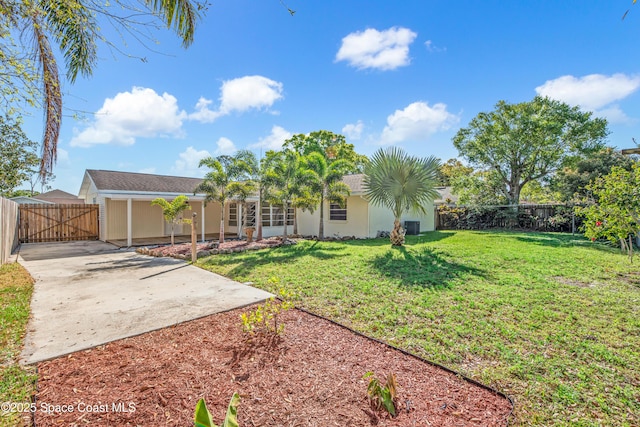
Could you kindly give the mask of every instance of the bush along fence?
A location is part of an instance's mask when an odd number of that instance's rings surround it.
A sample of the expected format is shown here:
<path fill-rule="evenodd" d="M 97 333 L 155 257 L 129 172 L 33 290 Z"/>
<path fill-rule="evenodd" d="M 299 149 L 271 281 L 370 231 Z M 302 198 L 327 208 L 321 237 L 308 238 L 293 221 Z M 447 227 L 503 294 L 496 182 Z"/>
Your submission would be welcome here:
<path fill-rule="evenodd" d="M 440 205 L 435 208 L 435 225 L 437 230 L 452 230 L 456 229 L 477 230 L 501 228 L 506 229 L 518 229 L 535 231 L 558 232 L 570 232 L 575 233 L 579 231 L 583 220 L 580 216 L 575 215 L 574 205 L 556 205 L 542 204 L 540 205 L 498 206 L 462 206 Z"/>
<path fill-rule="evenodd" d="M 0 197 L 0 265 L 5 263 L 10 259 L 11 254 L 18 244 L 18 237 L 17 233 L 18 229 L 17 224 L 18 226 L 19 205 L 13 201 Z"/>

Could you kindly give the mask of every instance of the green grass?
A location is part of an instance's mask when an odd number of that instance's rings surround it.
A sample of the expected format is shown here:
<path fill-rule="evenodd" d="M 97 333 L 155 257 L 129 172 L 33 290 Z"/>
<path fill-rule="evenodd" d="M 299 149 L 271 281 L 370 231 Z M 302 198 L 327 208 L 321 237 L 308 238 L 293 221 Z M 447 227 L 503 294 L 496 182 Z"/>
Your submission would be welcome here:
<path fill-rule="evenodd" d="M 640 426 L 640 275 L 637 264 L 630 265 L 627 258 L 615 250 L 568 234 L 452 231 L 428 233 L 408 239 L 406 247 L 392 249 L 386 239 L 345 242 L 301 242 L 297 245 L 278 249 L 208 257 L 198 261 L 199 266 L 270 291 L 275 291 L 267 280 L 271 277 L 279 277 L 280 285 L 298 293 L 296 304 L 460 372 L 512 396 L 516 404 L 514 426 Z"/>
<path fill-rule="evenodd" d="M 17 362 L 30 312 L 30 300 L 33 289 L 33 281 L 27 271 L 19 263 L 0 265 L 0 402 L 29 403 L 35 391 L 36 374 L 34 367 L 21 367 Z M 6 414 L 0 413 L 0 425 L 5 426 L 21 425 L 23 421 L 20 415 L 15 413 Z"/>

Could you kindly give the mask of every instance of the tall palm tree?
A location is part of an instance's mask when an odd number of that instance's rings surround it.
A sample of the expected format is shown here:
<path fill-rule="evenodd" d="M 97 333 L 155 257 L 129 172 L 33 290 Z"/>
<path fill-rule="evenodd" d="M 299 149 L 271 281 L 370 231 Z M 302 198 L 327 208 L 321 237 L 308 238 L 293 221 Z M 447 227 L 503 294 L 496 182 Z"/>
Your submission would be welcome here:
<path fill-rule="evenodd" d="M 425 214 L 430 203 L 439 196 L 435 188 L 437 184 L 437 173 L 439 166 L 439 160 L 432 156 L 425 158 L 420 158 L 408 155 L 403 149 L 392 147 L 385 150 L 381 149 L 374 154 L 365 169 L 365 176 L 363 182 L 366 197 L 375 205 L 386 207 L 391 210 L 394 216 L 394 225 L 390 240 L 393 246 L 403 246 L 405 239 L 400 220 L 403 213 L 410 211 Z"/>
<path fill-rule="evenodd" d="M 199 167 L 205 166 L 211 169 L 205 176 L 202 182 L 194 190 L 194 195 L 199 192 L 205 194 L 205 204 L 212 201 L 220 203 L 221 209 L 220 235 L 219 240 L 220 244 L 224 242 L 224 228 L 226 203 L 231 198 L 246 190 L 246 185 L 238 184 L 247 179 L 250 160 L 246 150 L 238 151 L 234 156 L 224 155 L 204 158 L 199 162 Z"/>
<path fill-rule="evenodd" d="M 288 209 L 295 198 L 303 195 L 306 187 L 312 184 L 315 179 L 315 173 L 306 167 L 302 157 L 296 152 L 292 150 L 285 150 L 278 152 L 267 152 L 266 156 L 263 163 L 264 167 L 264 182 L 267 200 L 282 207 L 284 215 L 283 239 L 287 240 L 287 215 Z"/>
<path fill-rule="evenodd" d="M 344 206 L 347 198 L 350 194 L 350 188 L 345 183 L 341 181 L 346 171 L 353 170 L 354 166 L 351 162 L 344 159 L 338 159 L 330 162 L 327 154 L 315 151 L 306 156 L 305 161 L 309 169 L 313 171 L 315 175 L 315 183 L 311 187 L 312 193 L 317 196 L 320 218 L 318 236 L 319 239 L 324 239 L 324 200 Z"/>
<path fill-rule="evenodd" d="M 59 50 L 64 58 L 67 78 L 73 84 L 78 75 L 91 76 L 97 61 L 97 40 L 111 44 L 102 35 L 98 21 L 99 16 L 106 19 L 124 32 L 136 32 L 136 27 L 147 25 L 133 17 L 151 13 L 162 21 L 168 28 L 172 28 L 182 40 L 185 48 L 192 43 L 196 24 L 204 4 L 194 0 L 139 0 L 141 6 L 137 7 L 123 0 L 116 0 L 111 3 L 103 3 L 97 0 L 20 0 L 14 1 L 0 0 L 0 32 L 5 40 L 0 39 L 0 51 L 2 59 L 2 68 L 16 74 L 20 85 L 26 83 L 26 98 L 35 101 L 37 97 L 41 97 L 45 116 L 40 173 L 43 177 L 51 172 L 57 156 L 57 146 L 62 116 L 62 99 L 61 82 L 58 64 L 54 51 Z M 28 65 L 31 61 L 15 61 L 18 55 L 32 58 L 38 69 L 38 78 L 32 74 Z M 12 33 L 27 35 L 33 42 L 17 44 L 9 40 Z M 3 79 L 3 83 L 11 84 L 11 78 Z"/>

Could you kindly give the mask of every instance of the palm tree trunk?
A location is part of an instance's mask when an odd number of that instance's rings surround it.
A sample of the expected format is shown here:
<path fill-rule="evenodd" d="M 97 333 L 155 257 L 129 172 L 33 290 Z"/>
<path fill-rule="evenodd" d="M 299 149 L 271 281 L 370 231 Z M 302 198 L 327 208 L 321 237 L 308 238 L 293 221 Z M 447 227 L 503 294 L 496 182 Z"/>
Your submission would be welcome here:
<path fill-rule="evenodd" d="M 297 210 L 298 209 L 294 208 L 294 221 L 293 230 L 293 234 L 296 235 L 298 234 L 298 230 L 297 215 Z"/>
<path fill-rule="evenodd" d="M 174 231 L 175 223 L 173 220 L 171 223 L 171 246 L 174 246 Z"/>
<path fill-rule="evenodd" d="M 259 241 L 263 239 L 262 232 L 262 207 L 261 203 L 262 199 L 262 187 L 260 187 L 259 192 L 259 196 L 256 211 L 256 223 L 257 233 L 256 240 Z"/>
<path fill-rule="evenodd" d="M 405 242 L 405 230 L 402 228 L 400 220 L 397 217 L 394 222 L 394 227 L 390 235 L 390 241 L 393 246 L 403 246 Z"/>
<path fill-rule="evenodd" d="M 220 225 L 219 240 L 219 244 L 224 243 L 224 215 L 225 207 L 224 203 L 221 203 L 221 220 Z"/>
<path fill-rule="evenodd" d="M 324 237 L 324 195 L 323 193 L 320 200 L 319 215 L 320 216 L 319 227 L 318 239 L 323 241 Z M 323 192 L 324 193 L 324 189 Z"/>
<path fill-rule="evenodd" d="M 283 203 L 283 220 L 284 226 L 283 237 L 283 241 L 286 241 L 287 239 L 287 213 L 288 207 L 287 203 Z"/>

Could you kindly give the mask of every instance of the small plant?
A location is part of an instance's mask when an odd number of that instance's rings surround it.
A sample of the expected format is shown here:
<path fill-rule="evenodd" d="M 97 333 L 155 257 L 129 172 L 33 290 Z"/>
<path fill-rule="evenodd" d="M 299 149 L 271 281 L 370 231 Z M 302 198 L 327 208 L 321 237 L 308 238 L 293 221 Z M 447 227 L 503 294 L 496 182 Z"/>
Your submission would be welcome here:
<path fill-rule="evenodd" d="M 213 423 L 211 414 L 206 406 L 205 400 L 201 397 L 196 406 L 194 420 L 195 427 L 219 427 Z M 239 427 L 237 419 L 237 408 L 240 401 L 240 397 L 238 393 L 234 393 L 229 404 L 225 418 L 220 427 Z"/>
<path fill-rule="evenodd" d="M 278 291 L 278 296 L 281 300 L 279 302 L 273 297 L 266 300 L 264 304 L 259 304 L 255 310 L 241 314 L 241 318 L 244 332 L 253 334 L 256 333 L 281 335 L 284 331 L 284 323 L 278 324 L 278 315 L 282 312 L 294 307 L 292 300 L 294 293 L 283 288 Z M 278 286 L 278 279 L 273 277 L 268 280 L 269 285 Z"/>
<path fill-rule="evenodd" d="M 383 386 L 378 378 L 374 376 L 373 372 L 369 371 L 362 377 L 365 379 L 369 379 L 369 384 L 367 388 L 367 392 L 370 405 L 374 411 L 378 411 L 385 409 L 392 417 L 396 416 L 397 385 L 395 376 L 392 372 L 387 376 L 385 384 Z"/>

